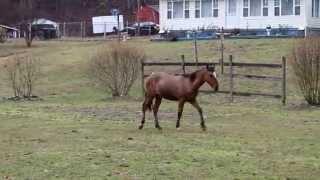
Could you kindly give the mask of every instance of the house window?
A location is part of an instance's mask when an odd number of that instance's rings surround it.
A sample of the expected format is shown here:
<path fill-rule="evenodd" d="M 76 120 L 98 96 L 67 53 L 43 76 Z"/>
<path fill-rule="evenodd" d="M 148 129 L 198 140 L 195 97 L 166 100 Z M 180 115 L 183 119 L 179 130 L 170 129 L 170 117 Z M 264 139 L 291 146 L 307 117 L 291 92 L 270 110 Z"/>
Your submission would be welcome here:
<path fill-rule="evenodd" d="M 173 1 L 173 18 L 183 18 L 183 16 L 184 6 L 183 8 L 184 2 L 182 1 Z"/>
<path fill-rule="evenodd" d="M 213 17 L 218 17 L 219 12 L 218 7 L 218 0 L 213 0 Z"/>
<path fill-rule="evenodd" d="M 263 16 L 268 16 L 268 0 L 263 0 Z"/>
<path fill-rule="evenodd" d="M 319 8 L 320 10 L 319 5 L 320 5 L 319 0 L 312 0 L 312 17 L 319 17 Z"/>
<path fill-rule="evenodd" d="M 249 7 L 249 0 L 243 0 L 243 17 L 248 17 Z"/>
<path fill-rule="evenodd" d="M 231 16 L 236 16 L 237 0 L 228 0 L 228 15 Z"/>
<path fill-rule="evenodd" d="M 250 16 L 261 16 L 261 0 L 250 0 Z"/>
<path fill-rule="evenodd" d="M 190 12 L 189 14 L 190 10 L 189 9 L 190 5 L 189 1 L 185 1 L 184 4 L 184 17 L 186 18 L 190 18 Z"/>
<path fill-rule="evenodd" d="M 170 1 L 168 1 L 167 8 L 167 17 L 168 19 L 172 19 L 172 2 Z"/>
<path fill-rule="evenodd" d="M 280 0 L 274 0 L 274 15 L 276 16 L 280 16 Z"/>
<path fill-rule="evenodd" d="M 293 0 L 281 0 L 281 14 L 282 16 L 289 15 L 293 15 Z"/>
<path fill-rule="evenodd" d="M 201 17 L 211 17 L 212 15 L 212 0 L 202 0 L 201 3 Z"/>
<path fill-rule="evenodd" d="M 200 3 L 201 5 L 200 0 L 196 0 L 198 1 L 195 1 L 195 18 L 200 18 Z"/>
<path fill-rule="evenodd" d="M 300 15 L 300 0 L 295 0 L 295 15 Z"/>

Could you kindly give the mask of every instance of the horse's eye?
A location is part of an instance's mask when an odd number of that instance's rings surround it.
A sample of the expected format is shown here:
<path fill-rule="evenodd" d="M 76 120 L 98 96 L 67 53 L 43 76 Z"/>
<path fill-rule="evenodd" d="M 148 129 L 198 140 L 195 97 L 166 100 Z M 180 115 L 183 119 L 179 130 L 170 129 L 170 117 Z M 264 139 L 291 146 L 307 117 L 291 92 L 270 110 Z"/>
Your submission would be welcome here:
<path fill-rule="evenodd" d="M 208 75 L 212 78 L 213 76 L 213 74 Z"/>

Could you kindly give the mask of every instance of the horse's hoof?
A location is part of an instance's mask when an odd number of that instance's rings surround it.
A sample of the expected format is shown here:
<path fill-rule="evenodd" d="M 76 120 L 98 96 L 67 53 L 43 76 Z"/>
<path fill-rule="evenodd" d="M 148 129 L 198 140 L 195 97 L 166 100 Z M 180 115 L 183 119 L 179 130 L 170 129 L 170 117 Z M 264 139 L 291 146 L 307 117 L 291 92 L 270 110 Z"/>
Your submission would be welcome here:
<path fill-rule="evenodd" d="M 162 127 L 159 126 L 155 128 L 159 129 L 157 130 L 162 130 Z"/>
<path fill-rule="evenodd" d="M 179 127 L 175 129 L 178 131 L 180 131 L 182 129 Z"/>
<path fill-rule="evenodd" d="M 208 129 L 206 127 L 202 127 L 202 130 L 205 131 Z"/>
<path fill-rule="evenodd" d="M 143 126 L 139 126 L 138 129 L 141 130 L 143 129 Z"/>

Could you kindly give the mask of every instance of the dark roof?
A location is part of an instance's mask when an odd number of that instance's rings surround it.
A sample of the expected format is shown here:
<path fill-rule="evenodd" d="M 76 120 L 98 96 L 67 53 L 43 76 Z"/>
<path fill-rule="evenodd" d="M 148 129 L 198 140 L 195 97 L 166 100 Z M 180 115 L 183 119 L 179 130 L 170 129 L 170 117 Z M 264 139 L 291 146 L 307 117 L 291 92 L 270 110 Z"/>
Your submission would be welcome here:
<path fill-rule="evenodd" d="M 19 31 L 19 29 L 12 27 L 7 26 L 5 25 L 1 25 L 0 23 L 0 27 L 6 29 L 15 31 Z"/>

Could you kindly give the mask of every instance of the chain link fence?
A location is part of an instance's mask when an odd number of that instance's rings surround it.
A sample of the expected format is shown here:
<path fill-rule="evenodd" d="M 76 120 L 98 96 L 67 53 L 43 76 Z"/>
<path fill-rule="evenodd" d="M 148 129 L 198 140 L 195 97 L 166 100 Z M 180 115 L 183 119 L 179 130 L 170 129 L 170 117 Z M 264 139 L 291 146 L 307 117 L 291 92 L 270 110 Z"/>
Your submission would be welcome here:
<path fill-rule="evenodd" d="M 123 25 L 118 25 L 113 22 L 97 23 L 92 24 L 92 21 L 83 21 L 79 22 L 66 22 L 58 23 L 57 30 L 57 37 L 61 39 L 76 38 L 91 38 L 96 37 L 103 38 L 118 37 L 118 32 L 119 26 L 121 30 L 125 29 L 124 28 Z M 127 35 L 129 33 L 121 31 L 122 36 L 123 34 Z"/>

